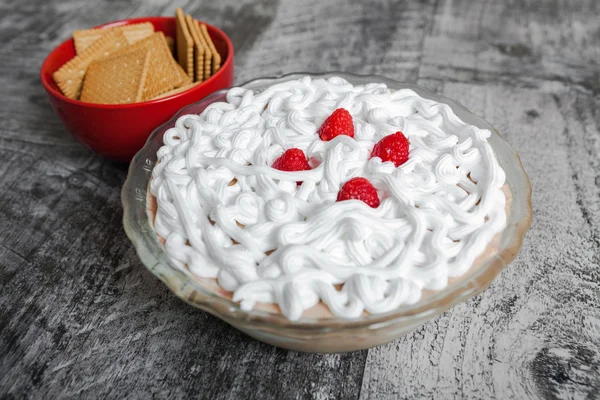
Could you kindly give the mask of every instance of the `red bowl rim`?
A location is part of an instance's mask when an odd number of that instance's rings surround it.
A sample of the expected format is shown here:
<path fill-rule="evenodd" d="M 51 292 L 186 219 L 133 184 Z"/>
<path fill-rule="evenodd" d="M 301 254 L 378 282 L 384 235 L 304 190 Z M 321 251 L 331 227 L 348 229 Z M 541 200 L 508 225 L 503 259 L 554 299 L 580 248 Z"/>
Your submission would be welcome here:
<path fill-rule="evenodd" d="M 177 98 L 190 93 L 190 92 L 201 89 L 205 84 L 217 79 L 221 75 L 229 68 L 233 61 L 233 56 L 234 52 L 233 45 L 229 37 L 220 29 L 210 24 L 202 22 L 213 30 L 224 39 L 227 47 L 227 56 L 219 71 L 208 79 L 189 89 L 163 98 L 141 102 L 125 104 L 102 104 L 86 102 L 69 98 L 65 96 L 59 91 L 53 88 L 47 80 L 44 72 L 48 70 L 47 64 L 51 55 L 60 47 L 74 39 L 70 38 L 56 46 L 48 55 L 41 66 L 40 73 L 40 78 L 45 89 L 54 96 L 66 102 L 77 105 L 91 108 L 114 109 L 123 109 L 139 107 L 152 104 L 157 104 Z M 154 16 L 142 17 L 124 19 L 110 22 L 96 26 L 93 28 L 105 28 L 123 25 L 128 25 L 133 23 L 150 22 L 154 20 L 174 20 L 176 17 Z"/>

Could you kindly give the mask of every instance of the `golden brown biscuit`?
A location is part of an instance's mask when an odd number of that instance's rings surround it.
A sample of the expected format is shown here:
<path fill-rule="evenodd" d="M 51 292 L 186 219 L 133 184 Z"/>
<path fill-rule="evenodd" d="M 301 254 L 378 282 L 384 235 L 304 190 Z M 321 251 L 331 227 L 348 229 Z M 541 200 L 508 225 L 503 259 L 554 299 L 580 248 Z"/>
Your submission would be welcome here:
<path fill-rule="evenodd" d="M 84 77 L 88 67 L 93 61 L 116 53 L 129 45 L 127 40 L 122 31 L 116 30 L 107 33 L 94 42 L 84 51 L 69 61 L 65 64 L 53 74 L 53 78 L 59 88 L 64 95 L 75 100 L 79 98 Z"/>
<path fill-rule="evenodd" d="M 179 66 L 173 58 L 168 47 L 164 34 L 161 32 L 155 32 L 154 34 L 120 51 L 123 53 L 144 48 L 148 49 L 150 56 L 150 62 L 148 74 L 143 91 L 142 100 L 148 100 L 161 94 L 190 82 L 186 74 L 182 72 Z"/>
<path fill-rule="evenodd" d="M 181 8 L 176 8 L 176 37 L 177 59 L 179 64 L 190 78 L 193 79 L 194 75 L 193 44 L 194 44 L 193 39 L 190 33 L 185 20 L 185 16 Z"/>
<path fill-rule="evenodd" d="M 221 56 L 217 51 L 215 46 L 208 32 L 207 28 L 205 24 L 200 24 L 200 30 L 203 36 L 211 51 L 212 55 L 212 69 L 211 76 L 215 74 L 220 68 L 221 64 Z"/>
<path fill-rule="evenodd" d="M 81 30 L 77 30 L 73 32 L 73 37 L 76 53 L 80 54 L 95 41 L 105 34 L 111 31 L 118 30 L 122 31 L 130 44 L 132 44 L 154 33 L 154 26 L 149 22 L 141 23 L 109 28 L 100 28 Z"/>
<path fill-rule="evenodd" d="M 205 79 L 204 71 L 205 73 L 205 54 L 209 54 L 208 49 L 205 45 L 200 39 L 200 33 L 198 29 L 197 25 L 190 15 L 186 15 L 186 22 L 191 35 L 194 41 L 194 77 L 195 81 L 200 82 Z"/>
<path fill-rule="evenodd" d="M 141 101 L 144 86 L 147 75 L 150 62 L 150 52 L 145 48 L 136 50 L 94 61 L 89 67 L 84 80 L 81 96 L 81 100 L 87 102 L 103 104 L 123 104 L 137 102 Z"/>

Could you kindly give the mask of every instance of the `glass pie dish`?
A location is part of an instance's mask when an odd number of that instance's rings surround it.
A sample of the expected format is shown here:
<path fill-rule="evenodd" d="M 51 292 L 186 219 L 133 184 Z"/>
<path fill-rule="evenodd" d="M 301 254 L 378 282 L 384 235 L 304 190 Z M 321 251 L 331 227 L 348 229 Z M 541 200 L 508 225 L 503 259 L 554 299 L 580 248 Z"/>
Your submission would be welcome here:
<path fill-rule="evenodd" d="M 531 186 L 518 155 L 490 124 L 481 118 L 474 115 L 457 102 L 416 85 L 403 83 L 379 76 L 362 76 L 336 72 L 321 74 L 296 73 L 276 78 L 259 78 L 239 86 L 259 92 L 274 84 L 297 79 L 307 75 L 320 78 L 342 77 L 354 85 L 362 85 L 373 82 L 385 83 L 391 90 L 410 89 L 423 97 L 447 104 L 464 122 L 492 132 L 489 142 L 496 154 L 499 163 L 506 172 L 506 184 L 512 193 L 506 228 L 500 233 L 498 253 L 472 268 L 459 278 L 452 280 L 446 288 L 427 295 L 415 304 L 404 306 L 385 314 L 365 314 L 359 318 L 350 320 L 338 318 L 302 318 L 298 321 L 291 321 L 279 313 L 258 310 L 244 311 L 239 304 L 210 290 L 198 280 L 183 272 L 173 264 L 156 235 L 148 211 L 148 188 L 153 168 L 157 160 L 157 151 L 163 144 L 162 139 L 166 130 L 174 126 L 178 117 L 187 114 L 199 114 L 211 103 L 225 100 L 226 90 L 219 91 L 196 103 L 184 107 L 166 123 L 154 131 L 143 148 L 138 152 L 131 162 L 127 179 L 122 189 L 123 221 L 126 234 L 134 245 L 142 263 L 180 298 L 190 304 L 212 314 L 252 337 L 275 346 L 301 351 L 316 352 L 344 352 L 368 348 L 391 341 L 406 334 L 460 302 L 466 300 L 484 290 L 506 265 L 515 258 L 522 244 L 523 238 L 531 223 Z"/>

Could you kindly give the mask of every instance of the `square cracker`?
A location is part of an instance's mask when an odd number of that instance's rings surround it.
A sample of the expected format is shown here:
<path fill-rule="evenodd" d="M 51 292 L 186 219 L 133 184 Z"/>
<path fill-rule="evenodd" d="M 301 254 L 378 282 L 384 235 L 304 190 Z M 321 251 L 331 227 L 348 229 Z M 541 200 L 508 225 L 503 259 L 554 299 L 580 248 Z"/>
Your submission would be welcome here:
<path fill-rule="evenodd" d="M 137 42 L 121 52 L 122 53 L 143 48 L 148 49 L 150 56 L 150 61 L 148 73 L 143 90 L 142 100 L 148 100 L 160 94 L 178 87 L 190 82 L 190 80 L 175 61 L 172 56 L 168 47 L 164 34 L 161 32 L 155 32 L 154 34 Z"/>
<path fill-rule="evenodd" d="M 76 56 L 65 64 L 53 74 L 53 78 L 57 85 L 65 96 L 74 99 L 78 99 L 80 94 L 84 77 L 88 67 L 95 60 L 111 55 L 123 49 L 129 45 L 127 40 L 122 31 L 115 30 L 107 33 L 97 40 L 84 51 L 80 54 Z"/>
<path fill-rule="evenodd" d="M 211 75 L 211 67 L 212 63 L 213 53 L 201 32 L 198 22 L 199 21 L 193 20 L 193 28 L 195 35 L 198 39 L 204 49 L 204 73 L 203 71 L 204 80 L 208 79 Z"/>
<path fill-rule="evenodd" d="M 194 43 L 186 23 L 185 16 L 181 8 L 176 8 L 176 36 L 177 60 L 179 64 L 190 78 L 193 79 L 194 75 L 193 45 Z"/>
<path fill-rule="evenodd" d="M 137 50 L 131 51 L 121 54 L 115 55 L 95 61 L 90 64 L 84 80 L 81 96 L 81 100 L 87 102 L 103 104 L 123 104 L 137 102 L 141 101 L 150 62 L 150 52 L 147 48 L 142 48 Z"/>
<path fill-rule="evenodd" d="M 122 31 L 130 44 L 132 44 L 154 33 L 154 28 L 151 22 L 144 22 L 146 23 L 141 23 L 108 28 L 99 28 L 83 30 L 77 30 L 73 32 L 73 37 L 76 53 L 80 54 L 95 41 L 108 32 L 118 30 Z"/>
<path fill-rule="evenodd" d="M 205 39 L 206 42 L 211 50 L 213 56 L 212 59 L 212 76 L 220 69 L 221 63 L 221 56 L 217 51 L 215 46 L 208 32 L 207 28 L 205 24 L 200 24 L 200 30 Z"/>
<path fill-rule="evenodd" d="M 203 43 L 200 39 L 198 30 L 197 25 L 189 13 L 186 17 L 186 22 L 191 35 L 194 41 L 194 73 L 195 71 L 194 80 L 197 82 L 201 82 L 204 80 L 205 62 L 205 55 L 207 49 Z M 206 55 L 210 55 L 209 53 Z"/>

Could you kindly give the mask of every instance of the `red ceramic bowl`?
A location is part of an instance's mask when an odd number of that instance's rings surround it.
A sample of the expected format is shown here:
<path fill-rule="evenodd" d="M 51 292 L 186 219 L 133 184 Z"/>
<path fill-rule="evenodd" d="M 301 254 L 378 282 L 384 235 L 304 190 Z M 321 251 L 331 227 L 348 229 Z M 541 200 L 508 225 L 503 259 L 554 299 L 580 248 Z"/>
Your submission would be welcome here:
<path fill-rule="evenodd" d="M 207 80 L 185 91 L 165 98 L 132 104 L 110 105 L 89 103 L 71 99 L 63 95 L 52 79 L 52 74 L 75 55 L 73 40 L 69 39 L 61 44 L 50 53 L 42 65 L 40 74 L 42 83 L 48 94 L 52 107 L 61 119 L 69 132 L 79 141 L 94 151 L 116 161 L 128 162 L 143 146 L 154 129 L 167 121 L 181 108 L 197 101 L 218 90 L 232 86 L 234 73 L 234 55 L 233 46 L 226 34 L 216 27 L 206 24 L 209 34 L 222 58 L 222 66 L 218 72 Z M 174 17 L 143 17 L 112 22 L 97 27 L 105 28 L 144 22 L 151 22 L 154 26 L 155 31 L 161 31 L 166 35 L 175 38 L 176 24 Z"/>

